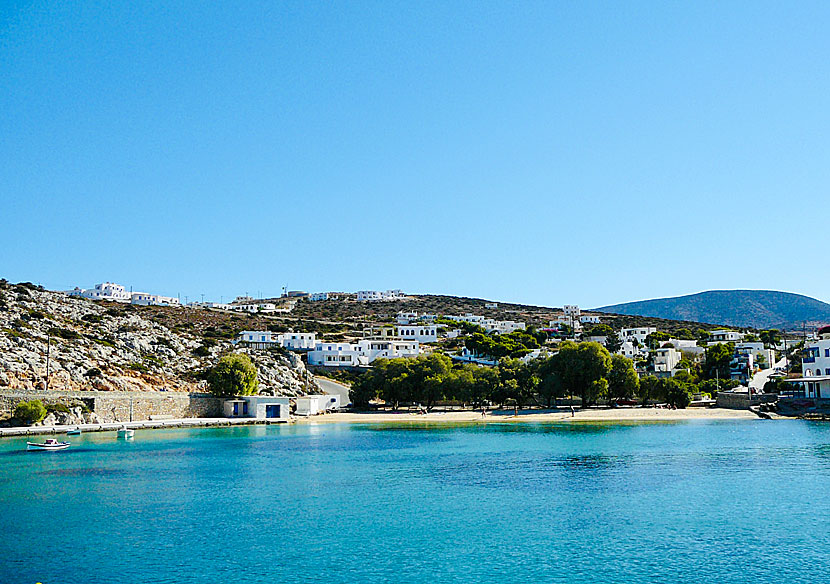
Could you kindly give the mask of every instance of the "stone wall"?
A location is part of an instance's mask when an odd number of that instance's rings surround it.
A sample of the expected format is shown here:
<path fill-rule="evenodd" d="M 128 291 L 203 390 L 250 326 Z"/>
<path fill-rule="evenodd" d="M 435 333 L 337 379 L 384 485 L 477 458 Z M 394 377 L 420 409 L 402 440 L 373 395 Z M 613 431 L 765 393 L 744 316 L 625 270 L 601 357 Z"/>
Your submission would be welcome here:
<path fill-rule="evenodd" d="M 82 404 L 97 415 L 100 420 L 106 422 L 120 422 L 150 420 L 150 416 L 162 415 L 177 418 L 222 417 L 222 400 L 207 394 L 175 392 L 106 392 L 12 391 L 0 392 L 0 417 L 9 416 L 19 402 L 40 399 L 44 404 L 61 403 L 68 405 Z"/>
<path fill-rule="evenodd" d="M 777 394 L 753 394 L 751 404 L 745 393 L 718 392 L 717 397 L 717 407 L 729 409 L 748 409 L 752 406 L 760 405 L 762 403 L 768 403 L 776 401 L 778 398 Z"/>

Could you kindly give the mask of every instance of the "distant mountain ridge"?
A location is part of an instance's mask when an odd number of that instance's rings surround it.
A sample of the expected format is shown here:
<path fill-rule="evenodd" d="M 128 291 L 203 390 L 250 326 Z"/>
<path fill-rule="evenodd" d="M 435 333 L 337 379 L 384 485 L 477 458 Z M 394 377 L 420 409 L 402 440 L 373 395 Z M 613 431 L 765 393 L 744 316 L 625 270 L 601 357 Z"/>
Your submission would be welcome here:
<path fill-rule="evenodd" d="M 799 294 L 766 290 L 717 290 L 682 296 L 617 304 L 594 309 L 598 312 L 653 317 L 667 319 L 693 321 L 737 327 L 745 327 L 761 329 L 776 328 L 799 328 L 805 323 L 810 326 L 830 323 L 830 304 Z"/>

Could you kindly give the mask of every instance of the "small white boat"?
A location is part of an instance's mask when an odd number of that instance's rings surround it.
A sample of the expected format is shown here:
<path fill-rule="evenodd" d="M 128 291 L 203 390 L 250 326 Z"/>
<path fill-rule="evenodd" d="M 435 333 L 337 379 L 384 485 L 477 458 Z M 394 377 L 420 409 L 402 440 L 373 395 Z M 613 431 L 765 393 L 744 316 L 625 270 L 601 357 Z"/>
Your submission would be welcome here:
<path fill-rule="evenodd" d="M 45 441 L 46 442 L 40 443 L 27 442 L 27 450 L 39 450 L 54 451 L 66 449 L 70 446 L 70 442 L 58 442 L 56 439 L 50 438 Z"/>
<path fill-rule="evenodd" d="M 120 439 L 125 439 L 125 440 L 134 438 L 135 430 L 126 428 L 126 426 L 122 426 L 117 432 L 117 437 Z"/>
<path fill-rule="evenodd" d="M 79 427 L 77 427 L 69 430 L 65 433 L 68 435 L 81 435 L 82 431 Z"/>

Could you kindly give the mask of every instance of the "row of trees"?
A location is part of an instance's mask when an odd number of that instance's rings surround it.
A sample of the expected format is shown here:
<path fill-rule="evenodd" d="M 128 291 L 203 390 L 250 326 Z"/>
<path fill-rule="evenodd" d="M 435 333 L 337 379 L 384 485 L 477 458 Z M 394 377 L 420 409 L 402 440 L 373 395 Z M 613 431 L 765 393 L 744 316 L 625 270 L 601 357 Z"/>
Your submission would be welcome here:
<path fill-rule="evenodd" d="M 513 403 L 519 406 L 534 404 L 550 407 L 559 398 L 578 395 L 586 406 L 605 400 L 611 401 L 638 397 L 644 400 L 664 401 L 679 407 L 688 405 L 691 393 L 698 388 L 673 379 L 659 380 L 653 376 L 640 381 L 631 360 L 619 355 L 612 355 L 600 343 L 561 343 L 559 352 L 549 358 L 537 359 L 527 363 L 508 357 L 502 358 L 494 369 L 472 365 L 454 366 L 447 356 L 437 353 L 412 359 L 376 360 L 372 369 L 354 382 L 351 389 L 351 399 L 356 407 L 365 407 L 373 400 L 380 399 L 395 409 L 402 403 L 419 403 L 430 409 L 439 401 L 456 401 L 478 407 L 485 403 L 501 405 Z"/>

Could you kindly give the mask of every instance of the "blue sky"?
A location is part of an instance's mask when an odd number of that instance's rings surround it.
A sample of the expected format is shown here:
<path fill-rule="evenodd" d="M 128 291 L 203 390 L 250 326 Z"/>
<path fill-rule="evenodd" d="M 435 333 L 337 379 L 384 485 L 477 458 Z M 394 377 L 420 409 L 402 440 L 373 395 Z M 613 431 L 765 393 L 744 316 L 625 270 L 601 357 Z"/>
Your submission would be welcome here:
<path fill-rule="evenodd" d="M 277 295 L 283 286 L 311 291 L 401 288 L 416 293 L 444 293 L 555 306 L 575 302 L 585 307 L 713 289 L 756 288 L 787 290 L 830 300 L 827 264 L 830 169 L 830 48 L 828 3 L 700 2 L 601 3 L 377 2 L 170 2 L 3 2 L 0 10 L 0 278 L 34 281 L 58 289 L 110 280 L 148 291 L 220 299 L 243 293 Z"/>

